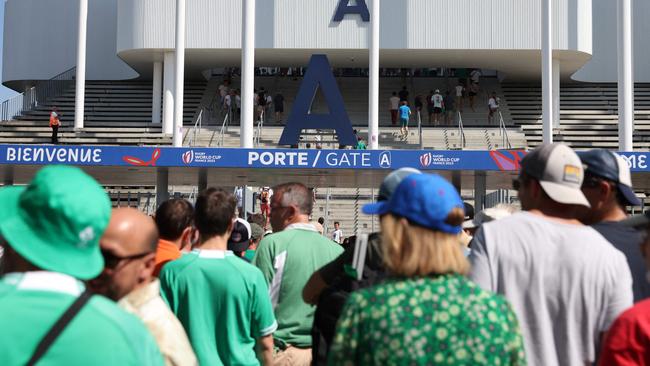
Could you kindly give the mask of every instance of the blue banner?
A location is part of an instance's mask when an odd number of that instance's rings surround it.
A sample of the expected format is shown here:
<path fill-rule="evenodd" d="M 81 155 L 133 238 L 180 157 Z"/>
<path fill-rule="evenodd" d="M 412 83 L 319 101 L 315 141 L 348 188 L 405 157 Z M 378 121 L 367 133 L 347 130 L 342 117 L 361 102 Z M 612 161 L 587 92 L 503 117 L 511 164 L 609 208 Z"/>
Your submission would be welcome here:
<path fill-rule="evenodd" d="M 517 171 L 521 160 L 527 152 L 523 150 L 499 150 L 495 151 L 453 150 L 436 151 L 430 150 L 342 150 L 268 149 L 194 148 L 106 146 L 63 146 L 41 145 L 0 145 L 0 165 L 40 165 L 61 164 L 89 166 L 192 167 L 228 168 L 316 169 L 345 169 L 390 170 L 405 167 L 411 167 L 423 170 L 468 170 L 491 171 Z M 650 172 L 648 153 L 622 153 L 633 172 Z"/>

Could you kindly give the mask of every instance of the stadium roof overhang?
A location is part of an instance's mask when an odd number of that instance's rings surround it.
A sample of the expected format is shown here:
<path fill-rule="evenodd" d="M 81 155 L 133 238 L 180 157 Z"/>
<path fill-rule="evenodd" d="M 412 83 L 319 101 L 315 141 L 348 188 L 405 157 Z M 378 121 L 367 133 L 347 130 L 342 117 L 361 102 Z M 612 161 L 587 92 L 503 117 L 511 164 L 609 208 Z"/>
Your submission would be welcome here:
<path fill-rule="evenodd" d="M 155 186 L 159 172 L 167 172 L 169 186 L 195 186 L 202 180 L 213 186 L 266 186 L 292 181 L 301 182 L 311 187 L 377 188 L 386 174 L 395 169 L 409 167 L 438 173 L 460 185 L 462 189 L 473 189 L 476 181 L 485 177 L 486 189 L 510 188 L 512 179 L 518 174 L 520 160 L 527 152 L 520 150 L 477 151 L 383 150 L 245 149 L 97 146 L 7 145 L 0 145 L 0 181 L 26 184 L 40 167 L 55 164 L 64 164 L 80 166 L 105 186 Z M 650 190 L 650 161 L 645 153 L 626 153 L 626 157 L 632 167 L 635 189 Z"/>
<path fill-rule="evenodd" d="M 510 80 L 539 80 L 541 76 L 541 51 L 532 49 L 381 49 L 380 53 L 380 68 L 426 68 L 439 67 L 462 68 L 479 68 L 497 70 Z M 255 49 L 255 61 L 257 66 L 282 67 L 306 67 L 312 54 L 327 54 L 332 67 L 349 68 L 368 68 L 368 49 Z M 185 61 L 186 75 L 191 78 L 199 78 L 204 70 L 221 67 L 238 67 L 241 63 L 241 49 L 195 49 L 187 48 Z M 160 61 L 164 50 L 149 49 L 121 51 L 118 55 L 141 75 L 152 75 L 153 61 Z M 591 59 L 591 55 L 579 51 L 555 50 L 553 56 L 561 62 L 561 77 L 566 80 Z"/>

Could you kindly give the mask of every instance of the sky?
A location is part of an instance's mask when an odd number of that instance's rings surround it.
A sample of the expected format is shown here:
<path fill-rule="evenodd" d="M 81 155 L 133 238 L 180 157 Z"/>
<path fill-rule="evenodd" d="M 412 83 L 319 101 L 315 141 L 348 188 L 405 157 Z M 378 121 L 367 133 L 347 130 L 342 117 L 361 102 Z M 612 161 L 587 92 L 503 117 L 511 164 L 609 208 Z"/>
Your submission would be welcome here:
<path fill-rule="evenodd" d="M 0 3 L 0 49 L 3 49 L 3 42 L 4 20 L 4 11 L 5 1 L 3 0 Z M 0 101 L 3 101 L 13 96 L 17 95 L 17 93 L 10 89 L 0 85 Z M 0 71 L 2 68 L 2 59 L 0 56 Z"/>

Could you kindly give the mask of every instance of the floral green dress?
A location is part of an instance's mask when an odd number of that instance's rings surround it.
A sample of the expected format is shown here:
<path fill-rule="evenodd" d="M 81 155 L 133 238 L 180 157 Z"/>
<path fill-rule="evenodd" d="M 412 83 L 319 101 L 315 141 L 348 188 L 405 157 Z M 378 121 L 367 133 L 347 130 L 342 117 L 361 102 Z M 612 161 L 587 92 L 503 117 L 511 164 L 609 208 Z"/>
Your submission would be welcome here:
<path fill-rule="evenodd" d="M 524 345 L 515 314 L 504 298 L 482 290 L 463 276 L 450 274 L 434 277 L 389 280 L 377 286 L 352 293 L 339 320 L 336 333 L 329 357 L 329 365 L 526 365 Z"/>

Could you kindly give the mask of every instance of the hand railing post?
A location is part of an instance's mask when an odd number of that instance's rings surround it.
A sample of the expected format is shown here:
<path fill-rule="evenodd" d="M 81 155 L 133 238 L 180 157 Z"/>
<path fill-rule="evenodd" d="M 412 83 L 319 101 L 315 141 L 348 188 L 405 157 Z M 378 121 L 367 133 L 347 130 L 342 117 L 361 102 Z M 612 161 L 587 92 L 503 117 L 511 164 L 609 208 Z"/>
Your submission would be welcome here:
<path fill-rule="evenodd" d="M 420 150 L 423 150 L 423 140 L 421 116 L 421 111 L 418 110 L 417 116 L 418 118 L 418 123 L 419 141 L 419 146 Z"/>

